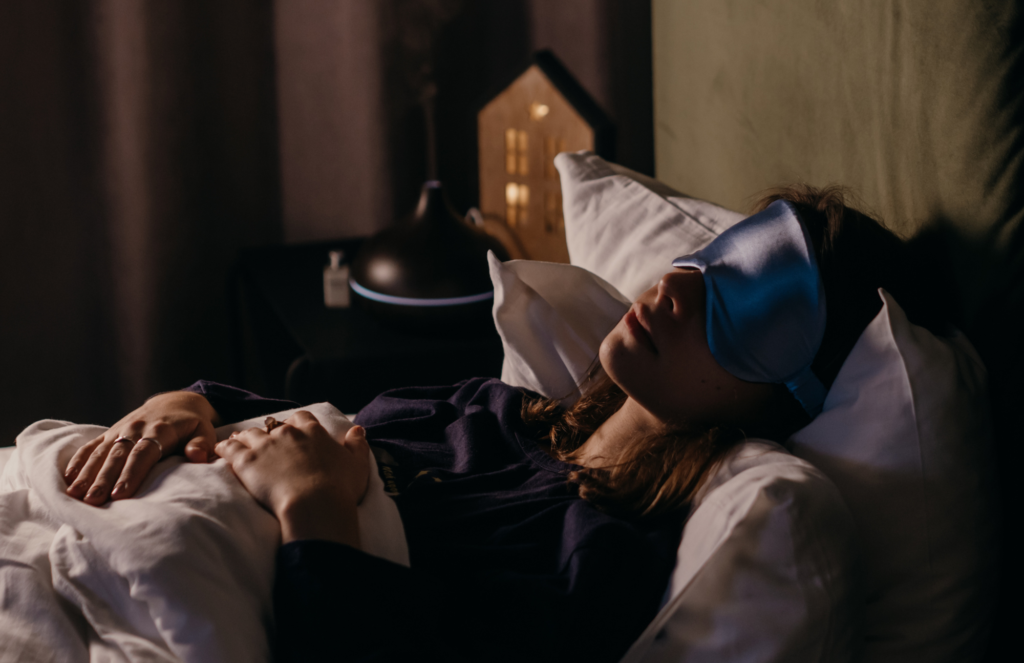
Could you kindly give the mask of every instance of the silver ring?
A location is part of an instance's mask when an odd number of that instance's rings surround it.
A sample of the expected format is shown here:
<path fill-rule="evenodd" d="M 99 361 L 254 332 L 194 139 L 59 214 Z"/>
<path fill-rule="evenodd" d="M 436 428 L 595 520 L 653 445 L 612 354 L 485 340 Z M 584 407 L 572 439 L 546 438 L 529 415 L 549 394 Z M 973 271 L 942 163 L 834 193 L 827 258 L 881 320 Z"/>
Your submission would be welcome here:
<path fill-rule="evenodd" d="M 135 446 L 136 442 L 130 438 L 122 435 L 118 437 L 114 440 L 114 444 L 121 442 L 127 442 L 131 448 Z"/>
<path fill-rule="evenodd" d="M 163 456 L 163 448 L 160 442 L 154 438 L 150 437 L 144 437 L 139 440 L 138 443 L 142 443 L 144 441 L 150 441 L 154 443 L 160 451 L 161 457 Z"/>

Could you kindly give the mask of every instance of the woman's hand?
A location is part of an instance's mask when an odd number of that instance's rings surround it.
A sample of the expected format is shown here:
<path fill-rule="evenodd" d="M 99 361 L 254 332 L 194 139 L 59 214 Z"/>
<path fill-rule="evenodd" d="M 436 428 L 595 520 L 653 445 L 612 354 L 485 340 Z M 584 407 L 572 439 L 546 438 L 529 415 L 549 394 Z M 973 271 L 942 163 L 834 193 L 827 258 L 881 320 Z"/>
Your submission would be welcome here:
<path fill-rule="evenodd" d="M 311 413 L 299 411 L 269 432 L 256 428 L 237 433 L 216 445 L 216 452 L 226 460 L 245 488 L 281 522 L 283 542 L 304 539 L 319 539 L 335 541 L 360 548 L 356 508 L 366 492 L 369 480 L 369 449 L 363 428 L 357 425 L 349 429 L 343 442 L 336 442 Z"/>
<path fill-rule="evenodd" d="M 82 446 L 72 458 L 65 472 L 65 480 L 68 485 L 67 494 L 92 505 L 101 505 L 109 499 L 118 500 L 133 496 L 148 473 L 162 457 L 177 452 L 183 445 L 185 455 L 191 462 L 209 462 L 215 458 L 213 451 L 216 440 L 214 429 L 218 415 L 204 396 L 188 392 L 170 392 L 155 396 L 112 426 L 107 432 Z"/>

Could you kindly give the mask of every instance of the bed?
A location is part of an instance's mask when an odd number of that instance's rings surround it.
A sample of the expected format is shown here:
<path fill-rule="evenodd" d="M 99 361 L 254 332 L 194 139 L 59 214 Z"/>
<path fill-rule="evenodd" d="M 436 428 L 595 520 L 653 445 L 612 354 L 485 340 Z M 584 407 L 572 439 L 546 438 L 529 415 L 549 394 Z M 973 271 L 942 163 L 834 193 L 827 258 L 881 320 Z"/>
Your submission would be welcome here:
<path fill-rule="evenodd" d="M 1006 425 L 1013 369 L 1021 365 L 1019 322 L 1012 317 L 1022 298 L 1020 231 L 1024 210 L 1021 182 L 1020 11 L 1010 2 L 929 4 L 770 2 L 738 9 L 733 3 L 653 2 L 657 181 L 586 154 L 559 156 L 571 265 L 491 261 L 496 319 L 506 350 L 503 380 L 559 397 L 583 383 L 599 338 L 682 247 L 698 248 L 741 217 L 754 192 L 789 181 L 841 182 L 858 190 L 869 208 L 952 267 L 951 286 L 961 295 L 960 332 L 941 339 L 911 325 L 892 296 L 880 291 L 883 306 L 837 378 L 822 415 L 786 445 L 750 440 L 724 464 L 690 516 L 660 612 L 623 661 L 858 660 L 981 661 L 993 623 L 997 569 L 993 439 L 1012 440 Z M 82 547 L 81 537 L 54 524 L 49 508 L 21 489 L 29 462 L 18 456 L 3 471 L 0 515 L 25 514 L 3 522 L 3 555 L 34 555 L 33 579 L 62 578 L 64 592 L 4 613 L 8 627 L 39 637 L 40 660 L 52 641 L 68 641 L 65 660 L 259 660 L 268 651 L 258 636 L 266 624 L 266 583 L 255 582 L 273 544 L 273 527 L 221 478 L 223 516 L 207 540 L 264 552 L 224 556 L 247 603 L 229 609 L 205 597 L 181 595 L 182 612 L 167 611 L 178 579 L 174 571 L 153 581 L 171 594 L 137 590 L 140 568 L 119 566 L 119 548 Z M 50 422 L 31 430 L 51 459 L 36 465 L 51 483 L 68 446 L 93 432 Z M 183 473 L 171 462 L 152 483 L 153 500 L 181 499 L 165 476 Z M 401 557 L 401 539 L 393 526 L 380 531 L 381 555 Z M 46 540 L 45 526 L 53 530 L 47 549 L 12 550 L 12 540 Z M 187 629 L 197 615 L 225 628 Z M 49 567 L 51 549 L 60 553 L 62 574 Z M 138 619 L 134 601 L 146 603 L 151 620 Z M 147 561 L 153 568 L 180 560 L 171 555 Z M 345 422 L 336 411 L 322 410 L 342 430 Z M 666 255 L 648 260 L 656 246 Z"/>
<path fill-rule="evenodd" d="M 829 392 L 822 414 L 783 445 L 750 439 L 730 455 L 698 498 L 687 522 L 661 611 L 625 656 L 625 661 L 774 660 L 970 660 L 979 658 L 986 642 L 994 584 L 994 542 L 985 369 L 967 338 L 958 332 L 942 339 L 910 323 L 892 296 L 881 290 L 882 310 L 861 337 Z M 10 597 L 1 621 L 18 660 L 44 660 L 54 642 L 69 660 L 266 661 L 270 582 L 277 539 L 274 521 L 248 498 L 223 463 L 192 465 L 174 457 L 161 463 L 136 497 L 98 510 L 64 496 L 62 470 L 76 448 L 98 434 L 98 427 L 43 420 L 26 429 L 0 479 L 0 553 Z M 571 265 L 489 258 L 495 292 L 494 317 L 506 351 L 502 380 L 569 402 L 586 391 L 596 347 L 638 294 L 659 278 L 674 256 L 703 246 L 744 215 L 701 200 L 584 152 L 556 157 L 563 188 Z M 375 471 L 373 492 L 359 510 L 367 552 L 408 564 L 401 522 Z M 342 436 L 350 422 L 326 403 L 313 409 L 333 434 Z M 217 430 L 223 436 L 254 421 Z"/>

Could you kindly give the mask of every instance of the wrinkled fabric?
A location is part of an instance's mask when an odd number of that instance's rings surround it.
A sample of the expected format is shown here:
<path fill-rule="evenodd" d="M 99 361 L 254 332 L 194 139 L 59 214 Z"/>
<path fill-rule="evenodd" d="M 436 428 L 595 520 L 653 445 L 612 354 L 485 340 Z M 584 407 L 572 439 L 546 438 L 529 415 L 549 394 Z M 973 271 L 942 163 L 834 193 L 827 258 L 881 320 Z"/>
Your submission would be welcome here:
<path fill-rule="evenodd" d="M 47 420 L 32 425 L 18 437 L 17 453 L 7 461 L 0 482 L 0 662 L 34 663 L 47 661 L 134 661 L 253 662 L 270 660 L 271 594 L 275 554 L 280 540 L 280 524 L 247 493 L 222 459 L 210 464 L 188 463 L 180 456 L 167 457 L 152 470 L 135 497 L 94 507 L 66 495 L 63 471 L 77 447 L 103 432 L 104 428 Z M 384 558 L 396 566 L 408 565 L 408 554 L 397 508 L 386 494 L 371 457 L 369 489 L 358 510 L 361 540 L 366 556 Z M 351 422 L 328 404 L 307 407 L 336 439 L 341 439 Z M 240 401 L 223 411 L 255 413 L 255 402 L 239 391 Z M 217 428 L 219 440 L 234 430 L 257 426 L 262 419 Z M 276 412 L 282 402 L 263 400 L 264 411 L 284 420 L 292 411 Z"/>

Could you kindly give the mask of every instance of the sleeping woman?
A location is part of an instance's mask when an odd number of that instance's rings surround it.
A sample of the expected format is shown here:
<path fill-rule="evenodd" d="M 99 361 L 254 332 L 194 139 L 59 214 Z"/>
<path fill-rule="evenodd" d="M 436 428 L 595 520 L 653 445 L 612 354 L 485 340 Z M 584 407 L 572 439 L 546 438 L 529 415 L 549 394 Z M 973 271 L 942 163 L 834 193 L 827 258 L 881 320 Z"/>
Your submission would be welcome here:
<path fill-rule="evenodd" d="M 726 231 L 700 252 L 677 259 L 657 284 L 641 295 L 600 346 L 600 368 L 583 398 L 569 408 L 493 379 L 474 379 L 449 387 L 407 388 L 384 393 L 364 408 L 340 445 L 306 412 L 216 441 L 213 427 L 295 406 L 209 382 L 155 396 L 75 454 L 67 469 L 68 494 L 95 505 L 132 496 L 152 466 L 163 456 L 180 452 L 195 463 L 223 457 L 248 491 L 280 521 L 282 533 L 275 582 L 275 650 L 279 661 L 410 659 L 423 656 L 448 660 L 618 661 L 656 614 L 673 567 L 684 520 L 697 493 L 732 449 L 748 436 L 784 441 L 820 411 L 828 388 L 858 337 L 880 308 L 879 287 L 888 289 L 920 323 L 935 322 L 915 312 L 916 289 L 899 269 L 906 264 L 904 243 L 874 220 L 844 205 L 842 190 L 789 187 L 766 195 L 755 214 Z M 399 509 L 409 545 L 411 569 L 361 553 L 355 510 L 368 486 L 368 447 L 372 447 Z"/>

